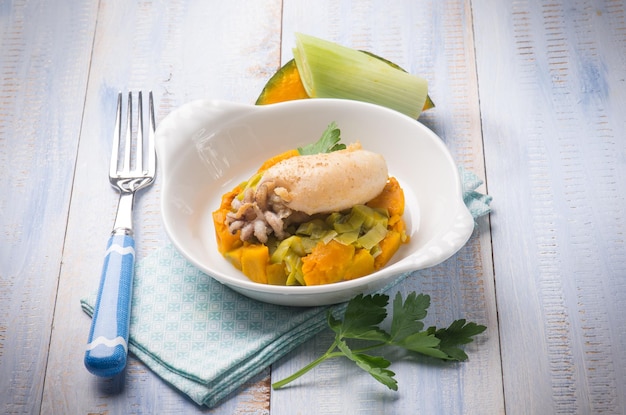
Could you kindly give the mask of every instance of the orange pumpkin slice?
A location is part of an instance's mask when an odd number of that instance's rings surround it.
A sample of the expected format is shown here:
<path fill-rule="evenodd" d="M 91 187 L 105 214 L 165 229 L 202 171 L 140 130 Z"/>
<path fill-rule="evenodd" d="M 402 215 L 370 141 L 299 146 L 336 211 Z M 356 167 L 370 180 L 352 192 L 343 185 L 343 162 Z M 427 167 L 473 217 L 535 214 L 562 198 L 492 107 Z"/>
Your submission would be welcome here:
<path fill-rule="evenodd" d="M 294 59 L 289 61 L 272 76 L 266 84 L 256 102 L 256 105 L 262 105 L 294 100 L 310 98 L 307 93 L 302 82 Z"/>

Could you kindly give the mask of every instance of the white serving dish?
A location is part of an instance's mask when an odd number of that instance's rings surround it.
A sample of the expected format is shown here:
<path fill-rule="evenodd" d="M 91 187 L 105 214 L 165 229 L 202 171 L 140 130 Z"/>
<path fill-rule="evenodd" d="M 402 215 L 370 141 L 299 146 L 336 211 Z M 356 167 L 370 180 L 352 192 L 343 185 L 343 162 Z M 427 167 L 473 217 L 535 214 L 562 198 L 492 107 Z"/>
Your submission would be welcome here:
<path fill-rule="evenodd" d="M 462 187 L 457 167 L 446 147 L 439 137 L 421 123 L 387 108 L 356 101 L 328 99 L 308 99 L 263 106 L 244 105 L 221 101 L 201 100 L 191 102 L 175 110 L 160 123 L 156 135 L 156 145 L 163 176 L 162 201 L 162 215 L 166 231 L 173 244 L 190 262 L 215 279 L 244 295 L 262 301 L 289 306 L 314 306 L 343 302 L 360 293 L 370 293 L 385 287 L 405 272 L 431 267 L 449 258 L 464 245 L 472 233 L 474 221 L 462 199 Z M 317 141 L 328 124 L 333 121 L 337 122 L 344 143 L 360 141 L 363 148 L 382 154 L 386 159 L 390 174 L 398 179 L 405 193 L 406 204 L 405 213 L 410 243 L 402 246 L 387 266 L 372 274 L 350 281 L 318 286 L 274 286 L 252 282 L 220 255 L 216 245 L 212 213 L 218 207 L 223 194 L 251 176 L 265 160 L 284 151 Z"/>

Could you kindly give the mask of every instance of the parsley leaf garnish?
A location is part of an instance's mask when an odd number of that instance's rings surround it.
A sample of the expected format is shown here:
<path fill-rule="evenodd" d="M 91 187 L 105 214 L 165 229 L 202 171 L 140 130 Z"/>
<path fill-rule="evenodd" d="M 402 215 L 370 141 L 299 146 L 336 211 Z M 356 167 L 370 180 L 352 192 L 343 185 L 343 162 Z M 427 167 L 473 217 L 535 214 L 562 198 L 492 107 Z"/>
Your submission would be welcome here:
<path fill-rule="evenodd" d="M 335 319 L 330 312 L 328 316 L 329 327 L 336 333 L 339 339 L 344 338 L 386 341 L 389 335 L 377 326 L 386 318 L 387 314 L 386 306 L 388 301 L 388 296 L 379 294 L 364 296 L 360 294 L 349 302 L 346 308 L 343 321 Z"/>
<path fill-rule="evenodd" d="M 351 350 L 345 341 L 339 341 L 337 344 L 337 348 L 342 352 L 344 356 L 353 361 L 362 369 L 366 371 L 377 380 L 393 390 L 397 390 L 397 382 L 394 377 L 395 373 L 390 370 L 386 369 L 392 363 L 382 357 L 368 355 L 364 353 L 356 353 Z"/>
<path fill-rule="evenodd" d="M 485 327 L 472 322 L 467 323 L 465 319 L 460 319 L 455 321 L 446 329 L 437 329 L 434 327 L 429 327 L 428 332 L 431 333 L 440 340 L 439 349 L 448 355 L 450 360 L 464 361 L 468 358 L 467 354 L 456 346 L 469 343 L 473 341 L 472 336 L 482 333 L 485 329 Z"/>
<path fill-rule="evenodd" d="M 455 321 L 447 328 L 428 327 L 425 331 L 423 320 L 427 314 L 427 310 L 430 305 L 430 299 L 428 295 L 412 292 L 403 300 L 402 295 L 398 292 L 392 305 L 391 327 L 389 333 L 379 326 L 387 317 L 388 296 L 384 294 L 366 295 L 358 295 L 349 301 L 344 312 L 343 320 L 337 318 L 329 311 L 327 316 L 328 324 L 335 334 L 335 341 L 324 354 L 294 374 L 271 385 L 275 389 L 279 389 L 328 359 L 338 357 L 345 357 L 352 361 L 378 381 L 394 391 L 398 389 L 395 373 L 388 369 L 392 362 L 381 356 L 371 355 L 365 352 L 387 346 L 398 347 L 413 352 L 449 361 L 464 361 L 468 359 L 467 355 L 459 346 L 472 342 L 472 337 L 486 331 L 486 326 L 460 319 Z M 350 345 L 347 341 L 358 341 L 358 349 Z"/>
<path fill-rule="evenodd" d="M 345 144 L 340 144 L 340 130 L 337 126 L 336 122 L 331 122 L 323 133 L 319 140 L 315 143 L 310 144 L 304 147 L 298 147 L 298 151 L 300 155 L 311 155 L 321 153 L 328 153 L 346 148 Z"/>
<path fill-rule="evenodd" d="M 391 328 L 391 337 L 393 341 L 399 341 L 405 338 L 409 335 L 421 331 L 425 325 L 421 320 L 425 318 L 427 314 L 427 310 L 430 304 L 430 297 L 423 294 L 417 295 L 414 291 L 408 295 L 404 304 L 401 295 L 396 295 L 393 304 L 393 316 Z"/>

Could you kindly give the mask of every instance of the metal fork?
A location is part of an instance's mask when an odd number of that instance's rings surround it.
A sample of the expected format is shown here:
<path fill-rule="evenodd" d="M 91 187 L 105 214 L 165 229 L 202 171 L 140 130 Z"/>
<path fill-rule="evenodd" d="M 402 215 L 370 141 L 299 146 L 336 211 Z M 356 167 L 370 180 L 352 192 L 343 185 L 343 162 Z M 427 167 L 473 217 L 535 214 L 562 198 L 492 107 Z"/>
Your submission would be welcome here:
<path fill-rule="evenodd" d="M 111 377 L 122 371 L 126 365 L 128 349 L 128 342 L 133 278 L 134 274 L 135 246 L 133 235 L 132 214 L 135 193 L 153 183 L 156 172 L 156 158 L 154 136 L 155 124 L 152 92 L 149 92 L 148 124 L 147 165 L 144 169 L 144 141 L 142 92 L 138 92 L 138 125 L 134 149 L 134 168 L 131 169 L 133 148 L 132 143 L 132 93 L 128 93 L 126 129 L 124 148 L 124 158 L 119 169 L 121 135 L 122 129 L 122 92 L 118 96 L 116 120 L 109 174 L 110 184 L 120 192 L 120 197 L 115 221 L 105 254 L 105 258 L 84 361 L 86 368 L 96 376 Z"/>

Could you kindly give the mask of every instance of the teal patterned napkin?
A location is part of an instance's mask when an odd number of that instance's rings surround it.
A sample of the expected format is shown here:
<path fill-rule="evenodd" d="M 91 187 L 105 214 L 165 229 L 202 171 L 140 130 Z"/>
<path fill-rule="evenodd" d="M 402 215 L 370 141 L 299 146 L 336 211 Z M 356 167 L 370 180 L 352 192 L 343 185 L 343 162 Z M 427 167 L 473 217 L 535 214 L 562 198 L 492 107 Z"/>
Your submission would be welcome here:
<path fill-rule="evenodd" d="M 137 263 L 133 287 L 129 350 L 157 374 L 199 404 L 213 407 L 249 379 L 326 327 L 326 314 L 328 307 L 297 308 L 273 305 L 250 299 L 235 292 L 200 271 L 184 259 L 172 245 L 167 245 Z M 489 213 L 491 197 L 474 191 L 482 182 L 472 173 L 462 169 L 465 201 L 475 218 Z M 91 317 L 96 298 L 96 293 L 80 301 L 83 309 Z"/>

